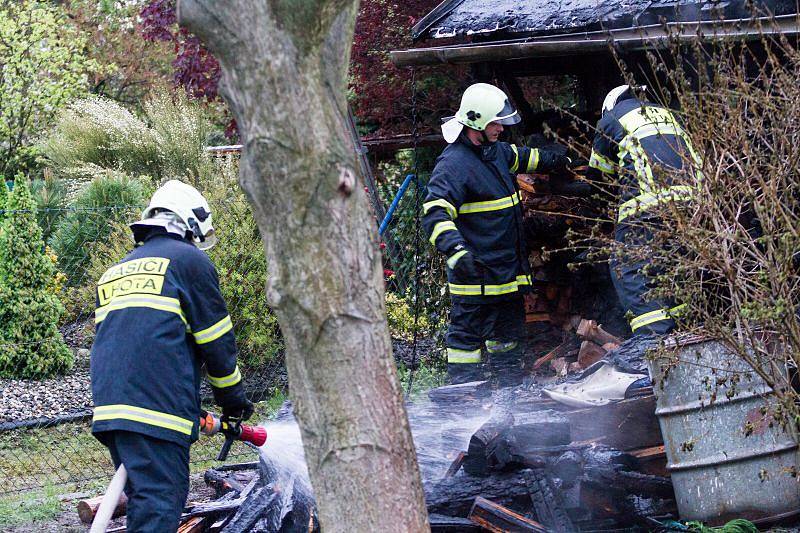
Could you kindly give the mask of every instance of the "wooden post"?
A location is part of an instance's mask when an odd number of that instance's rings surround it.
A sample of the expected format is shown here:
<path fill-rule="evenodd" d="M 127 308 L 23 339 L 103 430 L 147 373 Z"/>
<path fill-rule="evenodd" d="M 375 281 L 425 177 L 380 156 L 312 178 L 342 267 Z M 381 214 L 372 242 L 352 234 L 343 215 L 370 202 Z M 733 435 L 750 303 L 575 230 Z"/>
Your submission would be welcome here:
<path fill-rule="evenodd" d="M 542 524 L 518 514 L 513 511 L 484 498 L 480 496 L 476 498 L 469 515 L 469 519 L 480 526 L 489 531 L 497 533 L 516 532 L 546 533 L 547 529 Z"/>

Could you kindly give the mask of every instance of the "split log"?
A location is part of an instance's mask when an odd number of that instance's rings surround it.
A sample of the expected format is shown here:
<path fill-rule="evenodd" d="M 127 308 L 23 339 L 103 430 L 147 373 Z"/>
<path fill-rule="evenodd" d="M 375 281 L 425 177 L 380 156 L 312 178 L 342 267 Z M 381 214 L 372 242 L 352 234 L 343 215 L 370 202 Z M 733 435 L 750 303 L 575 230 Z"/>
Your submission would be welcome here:
<path fill-rule="evenodd" d="M 552 465 L 551 470 L 554 476 L 560 479 L 563 487 L 568 488 L 573 486 L 583 472 L 583 463 L 582 456 L 577 451 L 567 451 L 560 456 Z"/>
<path fill-rule="evenodd" d="M 205 529 L 206 517 L 194 517 L 187 520 L 180 525 L 176 533 L 202 533 Z"/>
<path fill-rule="evenodd" d="M 506 413 L 502 413 L 495 416 L 481 426 L 471 437 L 463 467 L 466 472 L 472 475 L 486 475 L 489 470 L 486 463 L 487 449 L 488 445 L 499 435 L 513 423 L 513 417 Z"/>
<path fill-rule="evenodd" d="M 77 503 L 77 509 L 78 515 L 82 523 L 87 524 L 91 524 L 104 497 L 103 495 L 92 498 L 83 500 L 82 500 Z M 125 515 L 127 507 L 127 497 L 124 492 L 120 496 L 116 507 L 112 515 L 112 518 L 116 518 Z"/>
<path fill-rule="evenodd" d="M 548 530 L 556 533 L 572 533 L 578 531 L 575 527 L 563 507 L 560 494 L 553 486 L 550 480 L 543 470 L 532 470 L 530 474 L 531 488 L 531 500 L 538 520 L 547 527 Z"/>
<path fill-rule="evenodd" d="M 561 376 L 566 375 L 569 363 L 565 358 L 559 358 L 551 361 L 550 365 L 557 375 Z"/>
<path fill-rule="evenodd" d="M 571 337 L 544 356 L 537 359 L 533 366 L 534 370 L 555 359 L 565 357 L 570 355 L 578 349 L 579 345 L 578 340 L 572 335 Z"/>
<path fill-rule="evenodd" d="M 485 475 L 490 471 L 503 470 L 510 467 L 523 466 L 533 467 L 542 465 L 544 461 L 541 457 L 543 448 L 566 445 L 571 442 L 569 422 L 567 418 L 553 410 L 543 410 L 526 413 L 521 413 L 513 417 L 505 417 L 491 420 L 485 424 L 472 436 L 464 464 L 464 470 L 473 475 Z"/>
<path fill-rule="evenodd" d="M 260 520 L 270 503 L 277 498 L 277 494 L 267 487 L 261 487 L 254 490 L 251 496 L 247 500 L 246 505 L 241 505 L 232 519 L 223 530 L 224 533 L 243 533 L 252 530 L 256 523 Z"/>
<path fill-rule="evenodd" d="M 244 489 L 243 485 L 229 476 L 226 476 L 216 469 L 212 468 L 206 471 L 204 475 L 204 480 L 207 485 L 215 490 L 216 498 L 218 498 L 227 493 L 233 491 L 239 494 Z"/>
<path fill-rule="evenodd" d="M 577 335 L 583 339 L 590 340 L 601 346 L 607 343 L 621 344 L 622 340 L 602 329 L 602 327 L 598 325 L 596 321 L 583 319 L 580 323 L 576 330 Z"/>
<path fill-rule="evenodd" d="M 476 497 L 482 496 L 505 506 L 513 506 L 521 500 L 529 498 L 529 482 L 526 476 L 528 469 L 507 473 L 497 473 L 489 477 L 478 477 L 463 475 L 443 479 L 437 483 L 426 486 L 426 502 L 429 513 L 451 516 L 467 516 Z"/>
<path fill-rule="evenodd" d="M 587 440 L 598 439 L 601 443 L 622 450 L 628 450 L 652 446 L 657 446 L 663 444 L 663 440 L 655 413 L 656 404 L 654 395 L 629 399 L 599 407 L 564 412 L 569 419 L 573 440 Z"/>
<path fill-rule="evenodd" d="M 604 357 L 607 351 L 599 345 L 589 340 L 586 340 L 581 343 L 579 352 L 578 353 L 578 364 L 581 369 L 585 369 L 598 361 Z"/>
<path fill-rule="evenodd" d="M 603 487 L 611 493 L 615 493 L 622 497 L 634 494 L 645 497 L 675 499 L 670 479 L 636 472 L 637 462 L 635 457 L 617 450 L 599 447 L 601 448 L 586 449 L 583 455 L 584 462 L 582 482 L 598 487 Z"/>
<path fill-rule="evenodd" d="M 455 460 L 452 462 L 445 475 L 446 478 L 453 477 L 461 468 L 463 464 L 464 460 L 466 456 L 466 452 L 460 451 Z"/>
<path fill-rule="evenodd" d="M 476 524 L 489 531 L 497 533 L 516 532 L 547 533 L 547 530 L 539 523 L 514 512 L 483 497 L 477 497 L 469 513 L 469 519 Z"/>
<path fill-rule="evenodd" d="M 429 514 L 429 522 L 431 529 L 431 533 L 481 533 L 483 529 L 468 519 L 434 514 Z"/>

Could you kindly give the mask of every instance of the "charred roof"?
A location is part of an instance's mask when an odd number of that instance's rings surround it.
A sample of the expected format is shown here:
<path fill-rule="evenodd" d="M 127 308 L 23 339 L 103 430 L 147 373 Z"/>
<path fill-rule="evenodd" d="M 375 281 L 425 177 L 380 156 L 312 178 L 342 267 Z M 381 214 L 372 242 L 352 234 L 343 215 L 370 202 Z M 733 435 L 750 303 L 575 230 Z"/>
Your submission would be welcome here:
<path fill-rule="evenodd" d="M 530 0 L 526 1 L 502 0 L 445 0 L 412 28 L 413 39 L 477 36 L 481 40 L 494 40 L 527 36 L 615 29 L 671 22 L 746 18 L 753 15 L 752 6 L 761 14 L 784 15 L 798 12 L 794 0 L 720 0 L 716 1 L 700 0 Z"/>

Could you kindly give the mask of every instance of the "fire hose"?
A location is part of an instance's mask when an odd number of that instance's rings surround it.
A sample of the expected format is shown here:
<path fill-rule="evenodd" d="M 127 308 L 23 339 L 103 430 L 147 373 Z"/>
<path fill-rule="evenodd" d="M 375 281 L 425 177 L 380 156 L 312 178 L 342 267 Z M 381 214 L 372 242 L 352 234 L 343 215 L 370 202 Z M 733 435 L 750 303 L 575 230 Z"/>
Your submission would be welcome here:
<path fill-rule="evenodd" d="M 267 439 L 266 429 L 262 426 L 254 426 L 243 424 L 241 420 L 223 417 L 219 417 L 213 413 L 202 410 L 200 418 L 200 432 L 209 436 L 221 433 L 225 436 L 225 440 L 217 458 L 218 462 L 226 460 L 232 445 L 235 441 L 240 441 L 252 446 L 257 447 L 264 445 Z M 91 526 L 90 533 L 105 533 L 127 481 L 127 472 L 123 463 L 121 464 L 115 473 L 102 500 Z"/>

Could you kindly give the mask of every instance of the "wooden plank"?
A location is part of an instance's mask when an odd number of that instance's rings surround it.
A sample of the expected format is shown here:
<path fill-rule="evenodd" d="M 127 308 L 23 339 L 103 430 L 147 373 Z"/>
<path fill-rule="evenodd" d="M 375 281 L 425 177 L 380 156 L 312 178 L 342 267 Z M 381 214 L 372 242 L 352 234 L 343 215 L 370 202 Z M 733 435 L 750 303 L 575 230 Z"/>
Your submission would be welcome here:
<path fill-rule="evenodd" d="M 525 517 L 507 508 L 493 502 L 485 498 L 477 496 L 468 517 L 471 521 L 489 531 L 496 533 L 547 533 L 547 529 L 541 524 L 531 519 Z"/>
<path fill-rule="evenodd" d="M 541 366 L 554 359 L 567 356 L 571 352 L 577 350 L 579 346 L 578 340 L 572 337 L 563 342 L 558 346 L 544 356 L 537 359 L 533 366 L 534 370 L 538 370 Z"/>
<path fill-rule="evenodd" d="M 634 450 L 628 452 L 637 459 L 638 466 L 637 471 L 651 475 L 665 477 L 670 477 L 670 473 L 667 468 L 667 461 L 664 446 L 663 445 Z"/>
<path fill-rule="evenodd" d="M 656 403 L 655 397 L 651 395 L 629 399 L 599 407 L 564 412 L 569 419 L 573 440 L 582 440 L 599 439 L 600 443 L 622 450 L 628 450 L 661 445 L 663 440 L 655 413 Z"/>
<path fill-rule="evenodd" d="M 452 477 L 460 470 L 466 456 L 466 452 L 460 451 L 456 458 L 451 464 L 446 473 L 444 477 L 448 478 Z"/>
<path fill-rule="evenodd" d="M 202 533 L 206 519 L 205 517 L 193 517 L 181 524 L 176 533 Z"/>
<path fill-rule="evenodd" d="M 447 516 L 436 514 L 429 514 L 429 522 L 431 529 L 431 533 L 481 533 L 483 529 L 468 519 L 464 518 Z"/>

